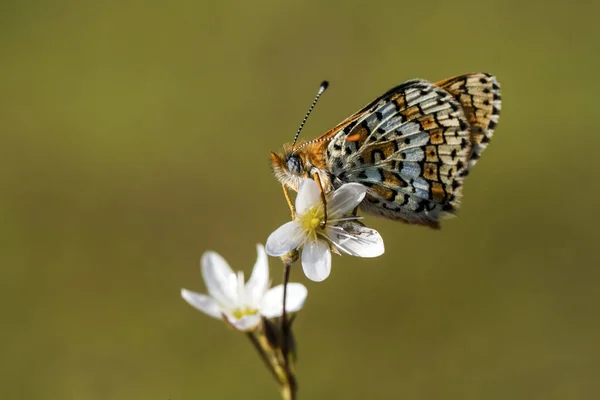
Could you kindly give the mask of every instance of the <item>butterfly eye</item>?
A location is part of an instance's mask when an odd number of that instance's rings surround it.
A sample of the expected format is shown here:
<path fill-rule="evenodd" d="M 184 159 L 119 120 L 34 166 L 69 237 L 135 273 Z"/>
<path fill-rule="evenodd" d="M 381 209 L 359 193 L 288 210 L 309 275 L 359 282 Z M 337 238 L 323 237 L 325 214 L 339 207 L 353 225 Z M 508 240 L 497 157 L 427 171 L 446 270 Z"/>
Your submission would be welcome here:
<path fill-rule="evenodd" d="M 302 171 L 302 163 L 301 159 L 297 156 L 293 155 L 288 158 L 287 163 L 287 167 L 290 173 L 296 174 L 299 175 Z"/>

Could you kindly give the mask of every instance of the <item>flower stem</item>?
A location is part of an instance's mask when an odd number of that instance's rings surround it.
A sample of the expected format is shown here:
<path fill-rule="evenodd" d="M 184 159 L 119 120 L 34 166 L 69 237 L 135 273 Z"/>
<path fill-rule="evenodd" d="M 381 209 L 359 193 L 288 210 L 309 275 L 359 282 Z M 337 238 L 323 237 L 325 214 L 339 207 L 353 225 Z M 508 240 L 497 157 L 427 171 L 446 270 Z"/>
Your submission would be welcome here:
<path fill-rule="evenodd" d="M 282 258 L 284 263 L 283 282 L 283 298 L 281 324 L 281 347 L 284 364 L 283 366 L 285 379 L 282 383 L 282 396 L 284 400 L 296 400 L 297 386 L 295 378 L 291 368 L 289 360 L 290 326 L 288 322 L 286 307 L 287 289 L 287 285 L 289 281 L 289 277 L 292 264 L 297 260 L 298 255 L 296 251 L 294 254 L 290 253 L 290 254 Z"/>
<path fill-rule="evenodd" d="M 283 400 L 295 400 L 296 398 L 295 393 L 290 385 L 283 385 L 281 391 Z"/>
<path fill-rule="evenodd" d="M 287 262 L 284 264 L 283 285 L 283 297 L 281 325 L 281 331 L 285 339 L 288 335 L 288 328 L 286 307 L 287 289 L 292 262 Z M 287 364 L 287 354 L 288 350 L 286 345 L 283 346 L 284 352 L 284 356 L 286 359 Z"/>
<path fill-rule="evenodd" d="M 259 354 L 264 363 L 267 368 L 272 374 L 276 381 L 283 385 L 284 383 L 280 377 L 277 373 L 273 364 L 269 358 L 263 347 L 259 342 L 255 336 L 253 332 L 248 332 L 247 335 L 253 345 Z"/>

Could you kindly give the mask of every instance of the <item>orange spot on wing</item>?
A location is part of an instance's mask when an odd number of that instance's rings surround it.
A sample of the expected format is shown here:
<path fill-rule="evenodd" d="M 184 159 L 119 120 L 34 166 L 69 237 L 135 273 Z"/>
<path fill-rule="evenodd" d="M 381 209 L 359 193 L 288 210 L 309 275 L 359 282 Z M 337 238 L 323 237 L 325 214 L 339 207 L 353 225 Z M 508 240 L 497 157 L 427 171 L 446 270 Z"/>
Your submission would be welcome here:
<path fill-rule="evenodd" d="M 397 93 L 399 94 L 394 95 L 390 100 L 394 102 L 397 106 L 399 110 L 402 110 L 406 108 L 406 104 L 404 95 L 401 93 Z"/>
<path fill-rule="evenodd" d="M 396 193 L 392 190 L 379 185 L 376 185 L 372 188 L 374 192 L 375 192 L 382 198 L 389 201 L 393 199 Z"/>
<path fill-rule="evenodd" d="M 432 184 L 431 191 L 433 200 L 438 203 L 443 203 L 445 199 L 445 195 L 446 195 L 442 185 L 439 183 L 435 182 L 433 183 Z"/>
<path fill-rule="evenodd" d="M 434 116 L 432 115 L 427 115 L 422 118 L 420 118 L 418 122 L 419 122 L 423 130 L 431 130 L 439 127 L 435 120 Z"/>
<path fill-rule="evenodd" d="M 403 187 L 407 186 L 407 183 L 400 178 L 397 174 L 384 170 L 383 172 L 384 182 L 386 184 L 393 187 Z"/>
<path fill-rule="evenodd" d="M 438 181 L 438 168 L 437 164 L 429 162 L 425 162 L 424 164 L 423 177 L 428 180 L 433 181 Z"/>
<path fill-rule="evenodd" d="M 358 141 L 361 137 L 360 133 L 357 133 L 347 137 L 345 140 L 349 142 L 354 142 Z"/>
<path fill-rule="evenodd" d="M 410 121 L 416 118 L 417 116 L 421 115 L 421 112 L 417 106 L 413 106 L 411 107 L 400 111 L 400 114 L 404 116 L 404 118 L 408 121 Z"/>
<path fill-rule="evenodd" d="M 429 146 L 427 146 L 425 150 L 426 160 L 428 162 L 435 162 L 435 163 L 439 162 L 438 154 L 437 150 L 437 146 L 433 145 Z"/>
<path fill-rule="evenodd" d="M 445 140 L 443 134 L 444 130 L 442 129 L 432 129 L 430 133 L 430 141 L 431 143 L 436 145 L 445 143 Z"/>

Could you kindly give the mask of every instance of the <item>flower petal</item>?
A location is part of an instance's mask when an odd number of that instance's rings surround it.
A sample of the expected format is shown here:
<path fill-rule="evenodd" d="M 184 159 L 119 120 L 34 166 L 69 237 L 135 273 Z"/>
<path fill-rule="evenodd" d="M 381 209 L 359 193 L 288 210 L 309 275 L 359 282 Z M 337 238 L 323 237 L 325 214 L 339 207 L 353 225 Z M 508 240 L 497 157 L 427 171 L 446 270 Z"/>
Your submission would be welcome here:
<path fill-rule="evenodd" d="M 290 221 L 280 227 L 269 236 L 266 243 L 266 253 L 271 256 L 277 257 L 282 256 L 299 247 L 302 243 L 304 239 L 304 233 L 299 223 L 295 221 Z"/>
<path fill-rule="evenodd" d="M 366 195 L 366 187 L 358 183 L 348 183 L 343 185 L 329 196 L 327 204 L 328 208 L 328 216 L 332 219 L 339 217 L 352 210 L 360 204 Z"/>
<path fill-rule="evenodd" d="M 267 290 L 269 285 L 269 275 L 268 258 L 264 248 L 261 244 L 257 244 L 257 259 L 250 278 L 246 284 L 245 288 L 246 294 L 246 300 L 252 305 L 257 306 L 264 294 Z"/>
<path fill-rule="evenodd" d="M 328 243 L 323 240 L 318 240 L 306 243 L 303 248 L 302 253 L 302 264 L 303 270 L 306 276 L 313 281 L 318 282 L 322 281 L 329 276 L 331 269 L 331 254 Z"/>
<path fill-rule="evenodd" d="M 295 202 L 296 214 L 303 214 L 310 208 L 317 204 L 321 201 L 320 194 L 320 190 L 318 184 L 314 180 L 310 179 L 303 179 L 300 184 L 299 187 Z"/>
<path fill-rule="evenodd" d="M 228 315 L 227 318 L 232 325 L 237 329 L 241 331 L 249 331 L 254 329 L 260 323 L 261 317 L 260 313 L 255 315 L 246 315 L 239 319 L 235 319 L 234 317 Z"/>
<path fill-rule="evenodd" d="M 209 296 L 184 289 L 181 289 L 181 295 L 184 300 L 193 307 L 202 312 L 214 318 L 221 319 L 222 315 L 222 312 L 219 306 L 215 300 Z"/>
<path fill-rule="evenodd" d="M 327 228 L 327 235 L 336 247 L 344 252 L 353 256 L 369 258 L 376 257 L 382 255 L 385 251 L 382 237 L 376 230 L 368 228 L 357 222 L 353 221 L 347 221 L 341 224 Z"/>
<path fill-rule="evenodd" d="M 217 252 L 208 251 L 203 254 L 201 261 L 201 270 L 208 292 L 219 304 L 223 308 L 234 308 L 237 300 L 237 279 L 236 275 L 231 269 L 228 264 Z"/>
<path fill-rule="evenodd" d="M 270 289 L 264 296 L 261 302 L 260 309 L 260 313 L 267 318 L 272 318 L 282 316 L 283 292 L 283 285 L 279 285 Z M 302 308 L 307 296 L 307 288 L 303 285 L 299 283 L 287 283 L 286 304 L 286 312 L 297 312 Z"/>

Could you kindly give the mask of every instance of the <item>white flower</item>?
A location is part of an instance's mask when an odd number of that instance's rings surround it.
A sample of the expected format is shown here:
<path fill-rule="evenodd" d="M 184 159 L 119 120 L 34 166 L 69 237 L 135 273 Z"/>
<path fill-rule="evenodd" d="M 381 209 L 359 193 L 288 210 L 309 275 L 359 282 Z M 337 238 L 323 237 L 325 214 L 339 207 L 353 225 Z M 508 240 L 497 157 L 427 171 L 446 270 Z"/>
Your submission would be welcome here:
<path fill-rule="evenodd" d="M 268 258 L 263 246 L 258 243 L 257 248 L 257 259 L 250 278 L 245 284 L 242 270 L 236 274 L 232 271 L 228 264 L 219 254 L 209 251 L 202 256 L 201 263 L 201 271 L 210 296 L 193 292 L 185 289 L 181 289 L 181 295 L 185 301 L 195 308 L 212 317 L 220 319 L 224 317 L 238 330 L 247 331 L 254 329 L 259 323 L 262 316 L 269 318 L 281 316 L 283 307 L 283 284 L 269 289 L 269 279 Z M 286 312 L 295 312 L 301 310 L 307 295 L 307 290 L 304 285 L 297 283 L 287 283 Z"/>
<path fill-rule="evenodd" d="M 360 218 L 347 215 L 362 202 L 366 193 L 366 187 L 357 183 L 346 183 L 326 197 L 327 209 L 327 223 L 323 227 L 324 211 L 319 188 L 316 182 L 310 179 L 306 179 L 301 182 L 296 199 L 296 212 L 294 220 L 285 224 L 272 233 L 267 240 L 266 253 L 272 256 L 282 256 L 295 249 L 302 248 L 302 266 L 307 277 L 314 281 L 322 281 L 329 276 L 331 269 L 331 248 L 353 256 L 364 257 L 376 257 L 384 253 L 384 247 L 383 240 L 377 231 L 367 228 L 356 220 Z"/>

